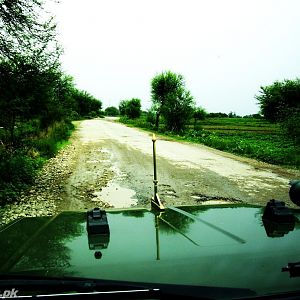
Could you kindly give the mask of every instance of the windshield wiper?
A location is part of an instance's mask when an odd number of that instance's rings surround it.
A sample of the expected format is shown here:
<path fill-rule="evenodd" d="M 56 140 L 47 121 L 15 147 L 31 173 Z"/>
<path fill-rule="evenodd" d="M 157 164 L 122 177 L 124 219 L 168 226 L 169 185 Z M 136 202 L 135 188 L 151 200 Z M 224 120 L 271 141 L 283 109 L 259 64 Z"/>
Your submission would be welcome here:
<path fill-rule="evenodd" d="M 256 293 L 248 289 L 201 286 L 180 285 L 155 283 L 133 282 L 110 280 L 77 278 L 69 277 L 58 278 L 33 276 L 11 275 L 0 275 L 0 290 L 15 289 L 19 291 L 18 297 L 25 298 L 36 297 L 42 299 L 64 298 L 69 297 L 81 299 L 84 298 L 93 299 L 131 299 L 135 298 L 142 299 L 224 299 L 230 299 L 244 297 L 254 297 Z"/>

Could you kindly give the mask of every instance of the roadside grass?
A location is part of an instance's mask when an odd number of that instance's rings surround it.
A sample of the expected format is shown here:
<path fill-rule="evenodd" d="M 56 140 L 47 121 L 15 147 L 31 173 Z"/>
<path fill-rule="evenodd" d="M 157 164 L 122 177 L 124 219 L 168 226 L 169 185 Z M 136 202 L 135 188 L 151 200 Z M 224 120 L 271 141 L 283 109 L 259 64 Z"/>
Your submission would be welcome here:
<path fill-rule="evenodd" d="M 183 140 L 195 143 L 200 143 L 219 150 L 228 152 L 251 158 L 257 159 L 264 162 L 300 169 L 300 146 L 295 144 L 285 133 L 280 126 L 261 119 L 247 118 L 208 118 L 204 120 L 189 124 L 184 132 L 177 133 L 165 131 L 163 123 L 160 126 L 158 133 L 179 140 Z M 140 118 L 131 120 L 123 117 L 119 121 L 129 126 L 138 127 L 154 132 L 155 128 L 148 122 L 145 115 Z"/>
<path fill-rule="evenodd" d="M 25 190 L 30 187 L 39 171 L 47 160 L 68 144 L 69 144 L 68 140 L 75 127 L 72 123 L 59 122 L 53 125 L 42 132 L 38 132 L 34 125 L 28 124 L 24 127 L 19 126 L 17 134 L 18 139 L 17 143 L 17 147 L 12 148 L 0 142 L 0 206 L 16 200 L 21 191 Z M 5 138 L 3 129 L 0 133 L 0 141 Z"/>

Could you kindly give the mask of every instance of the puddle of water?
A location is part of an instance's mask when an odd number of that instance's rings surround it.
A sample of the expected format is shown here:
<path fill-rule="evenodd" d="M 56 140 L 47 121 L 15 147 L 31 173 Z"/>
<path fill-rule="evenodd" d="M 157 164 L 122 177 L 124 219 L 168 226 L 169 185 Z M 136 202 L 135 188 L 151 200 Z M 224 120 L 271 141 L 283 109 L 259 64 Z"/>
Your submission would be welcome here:
<path fill-rule="evenodd" d="M 98 198 L 102 200 L 103 201 L 108 203 L 116 208 L 125 208 L 137 204 L 138 199 L 134 198 L 135 194 L 136 195 L 135 191 L 134 191 L 130 189 L 124 188 L 115 183 L 111 183 L 106 187 L 101 190 L 103 191 L 93 193 L 96 197 L 92 200 L 96 202 Z"/>

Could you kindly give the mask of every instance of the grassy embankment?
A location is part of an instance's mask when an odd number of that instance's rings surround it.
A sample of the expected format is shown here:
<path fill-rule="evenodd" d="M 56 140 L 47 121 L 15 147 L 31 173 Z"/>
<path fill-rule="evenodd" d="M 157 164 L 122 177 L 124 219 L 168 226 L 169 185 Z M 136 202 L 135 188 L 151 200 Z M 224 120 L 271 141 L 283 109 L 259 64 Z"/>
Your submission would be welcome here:
<path fill-rule="evenodd" d="M 207 118 L 206 120 L 198 121 L 197 124 L 190 124 L 185 131 L 180 134 L 164 131 L 162 123 L 158 131 L 161 134 L 180 140 L 184 140 L 203 144 L 217 149 L 252 158 L 257 159 L 264 162 L 300 169 L 300 146 L 295 144 L 285 133 L 279 125 L 273 124 L 262 119 L 244 118 Z M 131 120 L 126 118 L 120 118 L 120 122 L 124 123 L 130 126 L 138 127 L 153 131 L 153 128 L 144 115 L 138 119 Z"/>
<path fill-rule="evenodd" d="M 21 191 L 27 189 L 33 182 L 36 175 L 46 161 L 53 156 L 63 147 L 68 143 L 68 139 L 74 129 L 74 125 L 71 123 L 60 122 L 56 123 L 41 132 L 35 122 L 29 122 L 25 124 L 19 124 L 15 131 L 15 138 L 14 145 L 5 144 L 3 141 L 7 140 L 6 133 L 3 128 L 0 128 L 0 206 L 6 203 L 16 200 L 16 199 Z"/>

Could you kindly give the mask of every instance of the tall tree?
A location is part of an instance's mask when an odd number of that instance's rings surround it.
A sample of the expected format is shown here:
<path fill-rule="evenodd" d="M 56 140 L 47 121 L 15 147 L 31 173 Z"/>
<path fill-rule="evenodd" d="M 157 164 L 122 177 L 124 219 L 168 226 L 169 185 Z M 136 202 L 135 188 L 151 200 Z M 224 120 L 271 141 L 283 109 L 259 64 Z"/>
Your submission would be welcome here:
<path fill-rule="evenodd" d="M 194 104 L 193 98 L 188 90 L 186 90 L 183 76 L 180 74 L 173 73 L 169 71 L 163 72 L 154 77 L 151 82 L 151 94 L 153 105 L 153 107 L 156 111 L 156 127 L 158 130 L 159 124 L 159 119 L 161 114 L 166 121 L 166 125 L 169 130 L 178 131 L 182 130 L 184 126 L 191 116 L 193 112 Z"/>
<path fill-rule="evenodd" d="M 19 56 L 27 56 L 31 63 L 39 65 L 39 68 L 47 68 L 50 66 L 59 65 L 59 57 L 61 53 L 61 50 L 55 37 L 56 35 L 56 25 L 53 20 L 53 18 L 46 13 L 44 8 L 44 4 L 42 0 L 0 0 L 0 58 L 7 58 L 11 60 L 18 59 Z"/>

